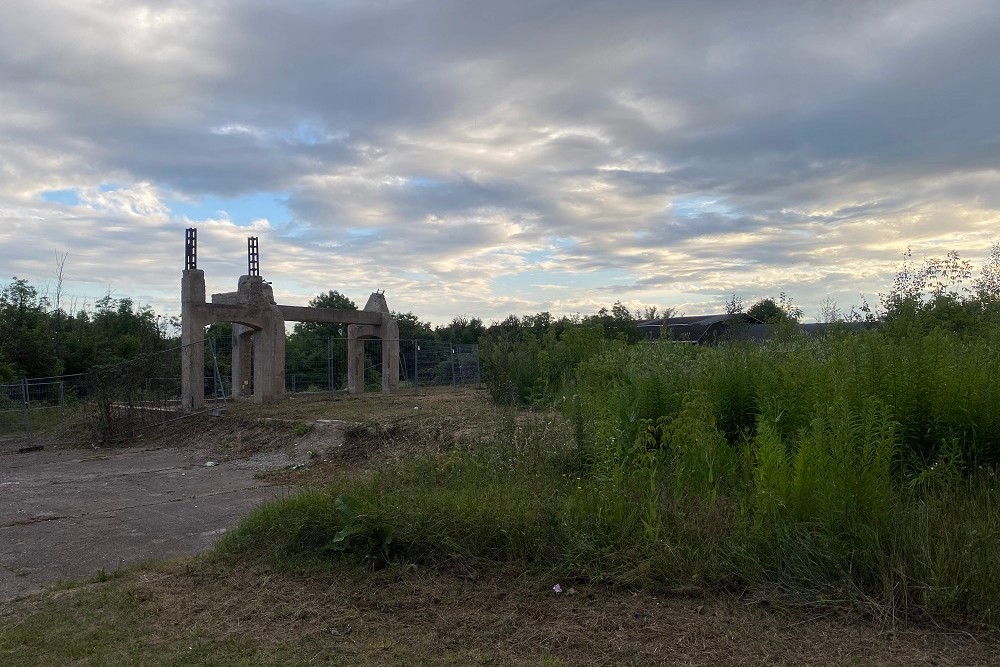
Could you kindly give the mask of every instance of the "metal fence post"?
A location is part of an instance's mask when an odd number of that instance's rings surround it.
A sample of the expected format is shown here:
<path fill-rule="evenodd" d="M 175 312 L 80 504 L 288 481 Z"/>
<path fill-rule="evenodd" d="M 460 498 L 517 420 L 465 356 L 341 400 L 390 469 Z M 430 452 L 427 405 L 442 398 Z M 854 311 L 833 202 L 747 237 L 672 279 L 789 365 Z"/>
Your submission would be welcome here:
<path fill-rule="evenodd" d="M 455 349 L 454 345 L 451 345 L 451 363 L 452 383 L 453 389 L 456 389 L 455 362 Z"/>
<path fill-rule="evenodd" d="M 21 388 L 22 386 L 22 396 L 26 422 L 27 432 L 28 447 L 33 446 L 33 436 L 31 410 L 27 379 L 22 377 Z"/>
<path fill-rule="evenodd" d="M 213 379 L 215 404 L 217 404 L 219 398 L 222 398 L 223 404 L 227 406 L 226 393 L 224 384 L 222 380 L 218 360 L 216 345 L 216 339 L 213 335 L 210 339 L 210 349 L 213 366 Z"/>
<path fill-rule="evenodd" d="M 419 386 L 419 361 L 420 341 L 414 341 L 414 362 L 413 385 L 415 391 Z"/>
<path fill-rule="evenodd" d="M 333 338 L 331 335 L 328 339 L 327 375 L 328 385 L 328 391 L 332 397 L 334 391 L 333 370 Z"/>
<path fill-rule="evenodd" d="M 60 379 L 59 386 L 59 398 L 60 416 L 61 418 L 65 416 L 65 381 Z"/>

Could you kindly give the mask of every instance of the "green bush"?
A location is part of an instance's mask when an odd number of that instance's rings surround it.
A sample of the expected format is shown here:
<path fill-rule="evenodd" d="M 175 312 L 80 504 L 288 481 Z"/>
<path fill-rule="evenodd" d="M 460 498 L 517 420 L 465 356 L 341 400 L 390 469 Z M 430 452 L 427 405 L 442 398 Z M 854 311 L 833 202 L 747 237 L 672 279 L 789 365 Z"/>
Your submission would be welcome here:
<path fill-rule="evenodd" d="M 544 346 L 531 342 L 498 344 L 496 354 L 515 355 L 505 367 L 518 400 L 548 395 L 565 415 L 507 408 L 488 441 L 476 449 L 407 460 L 365 477 L 346 478 L 323 492 L 309 492 L 259 509 L 222 543 L 219 554 L 297 566 L 356 561 L 371 565 L 392 561 L 433 566 L 514 566 L 571 577 L 683 591 L 695 587 L 743 591 L 813 603 L 862 605 L 887 619 L 957 618 L 996 625 L 1000 619 L 1000 489 L 995 480 L 1000 395 L 992 378 L 1000 376 L 1000 335 L 973 337 L 938 331 L 901 337 L 891 331 L 839 332 L 820 339 L 792 335 L 763 346 L 728 344 L 716 347 L 607 341 L 556 383 L 550 368 L 536 363 Z"/>

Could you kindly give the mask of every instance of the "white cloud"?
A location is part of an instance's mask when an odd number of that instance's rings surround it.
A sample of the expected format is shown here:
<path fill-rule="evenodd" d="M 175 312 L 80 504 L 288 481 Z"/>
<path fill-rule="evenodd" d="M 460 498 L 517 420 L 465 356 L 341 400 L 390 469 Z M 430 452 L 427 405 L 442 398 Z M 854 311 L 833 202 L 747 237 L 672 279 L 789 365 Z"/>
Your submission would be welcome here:
<path fill-rule="evenodd" d="M 244 236 L 260 235 L 263 269 L 282 298 L 302 302 L 318 292 L 337 288 L 360 301 L 375 287 L 387 289 L 391 306 L 442 322 L 459 313 L 500 319 L 509 311 L 585 312 L 615 300 L 716 311 L 733 291 L 752 299 L 786 290 L 810 312 L 829 293 L 844 306 L 887 287 L 899 255 L 907 245 L 932 255 L 956 249 L 973 258 L 985 255 L 1000 216 L 1000 132 L 994 119 L 1000 93 L 1000 13 L 990 1 L 841 3 L 795 7 L 781 1 L 748 5 L 520 1 L 471 5 L 449 0 L 372 3 L 48 2 L 13 0 L 0 11 L 0 271 L 48 280 L 54 249 L 69 250 L 68 274 L 92 289 L 140 290 L 165 311 L 174 311 L 184 226 L 198 225 L 211 289 L 228 290 L 243 266 Z M 231 202 L 263 192 L 281 192 L 291 221 L 251 214 L 249 228 L 220 213 L 195 220 L 170 205 L 213 195 Z M 79 201 L 60 205 L 42 197 L 54 191 L 72 191 Z"/>

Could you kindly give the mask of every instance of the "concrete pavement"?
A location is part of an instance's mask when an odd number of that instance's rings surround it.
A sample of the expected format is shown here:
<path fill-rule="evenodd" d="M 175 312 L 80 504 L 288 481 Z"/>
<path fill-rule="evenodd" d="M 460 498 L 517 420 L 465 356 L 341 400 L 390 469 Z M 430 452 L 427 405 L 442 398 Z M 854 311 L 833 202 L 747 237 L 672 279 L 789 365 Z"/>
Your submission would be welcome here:
<path fill-rule="evenodd" d="M 204 551 L 259 503 L 289 491 L 254 478 L 257 467 L 244 461 L 229 461 L 206 467 L 209 456 L 204 450 L 164 448 L 152 449 L 42 451 L 19 454 L 0 454 L 0 600 L 26 594 L 59 580 L 93 577 L 101 570 L 110 573 L 118 567 L 150 559 L 192 554 Z"/>

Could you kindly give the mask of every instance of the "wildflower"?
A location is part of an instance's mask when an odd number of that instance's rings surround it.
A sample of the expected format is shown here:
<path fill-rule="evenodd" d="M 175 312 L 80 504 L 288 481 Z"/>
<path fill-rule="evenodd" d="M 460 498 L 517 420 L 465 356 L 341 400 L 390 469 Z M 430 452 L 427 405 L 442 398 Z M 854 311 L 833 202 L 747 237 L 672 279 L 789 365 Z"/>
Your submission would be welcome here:
<path fill-rule="evenodd" d="M 561 585 L 558 583 L 553 586 L 552 590 L 557 594 L 558 594 L 562 593 L 562 589 Z"/>

